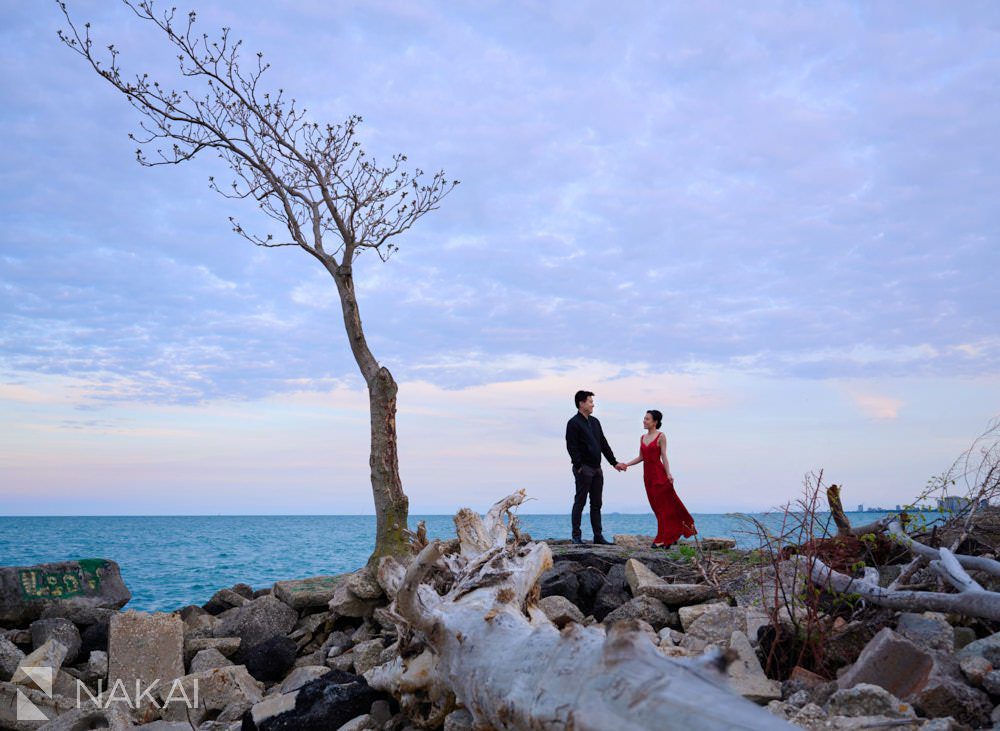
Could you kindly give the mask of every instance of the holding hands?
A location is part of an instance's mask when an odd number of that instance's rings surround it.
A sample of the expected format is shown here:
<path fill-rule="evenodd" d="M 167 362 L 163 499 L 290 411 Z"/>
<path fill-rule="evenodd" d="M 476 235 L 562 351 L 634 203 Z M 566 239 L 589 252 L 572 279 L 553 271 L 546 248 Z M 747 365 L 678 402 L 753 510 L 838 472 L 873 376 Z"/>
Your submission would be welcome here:
<path fill-rule="evenodd" d="M 620 462 L 615 465 L 615 469 L 620 472 L 624 472 L 628 469 L 628 465 Z"/>

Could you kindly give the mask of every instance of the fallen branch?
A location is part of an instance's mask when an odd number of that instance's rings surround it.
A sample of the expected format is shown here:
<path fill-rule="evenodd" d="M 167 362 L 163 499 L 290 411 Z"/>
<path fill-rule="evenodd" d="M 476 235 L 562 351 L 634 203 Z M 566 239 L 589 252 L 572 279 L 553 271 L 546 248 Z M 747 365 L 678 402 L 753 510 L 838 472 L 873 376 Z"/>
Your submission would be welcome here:
<path fill-rule="evenodd" d="M 833 570 L 817 558 L 810 559 L 797 555 L 794 559 L 805 567 L 815 584 L 840 593 L 855 594 L 874 604 L 897 610 L 911 612 L 934 611 L 959 614 L 995 620 L 1000 620 L 1000 593 L 985 591 L 965 573 L 957 561 L 948 564 L 947 569 L 950 576 L 953 572 L 958 586 L 967 587 L 958 593 L 945 593 L 929 591 L 895 590 L 881 587 L 869 571 L 864 578 L 854 578 Z"/>
<path fill-rule="evenodd" d="M 933 561 L 941 559 L 941 551 L 946 549 L 937 549 L 918 542 L 905 533 L 899 521 L 893 521 L 889 526 L 889 533 L 914 554 Z M 1000 576 L 1000 562 L 984 557 L 954 554 L 955 561 L 965 569 L 979 570 L 995 576 Z"/>
<path fill-rule="evenodd" d="M 561 632 L 534 604 L 539 576 L 552 565 L 551 551 L 545 543 L 508 544 L 507 536 L 512 527 L 511 509 L 524 499 L 523 491 L 497 503 L 484 519 L 465 509 L 456 516 L 457 541 L 429 543 L 405 570 L 398 561 L 383 561 L 379 574 L 380 583 L 396 590 L 391 610 L 399 619 L 400 657 L 365 674 L 370 685 L 392 693 L 419 726 L 439 722 L 457 703 L 472 713 L 475 728 L 559 731 L 671 729 L 787 729 L 790 725 L 755 704 L 731 692 L 710 662 L 684 661 L 663 656 L 636 623 L 620 623 L 606 632 L 602 627 L 569 623 Z"/>

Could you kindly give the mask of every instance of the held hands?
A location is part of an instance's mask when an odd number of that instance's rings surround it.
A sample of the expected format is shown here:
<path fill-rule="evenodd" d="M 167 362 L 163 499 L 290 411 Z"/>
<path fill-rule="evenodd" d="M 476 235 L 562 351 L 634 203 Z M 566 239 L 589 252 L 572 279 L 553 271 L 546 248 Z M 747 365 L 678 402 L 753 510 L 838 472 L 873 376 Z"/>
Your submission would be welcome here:
<path fill-rule="evenodd" d="M 620 472 L 624 472 L 628 469 L 628 465 L 620 462 L 615 465 L 615 469 Z"/>

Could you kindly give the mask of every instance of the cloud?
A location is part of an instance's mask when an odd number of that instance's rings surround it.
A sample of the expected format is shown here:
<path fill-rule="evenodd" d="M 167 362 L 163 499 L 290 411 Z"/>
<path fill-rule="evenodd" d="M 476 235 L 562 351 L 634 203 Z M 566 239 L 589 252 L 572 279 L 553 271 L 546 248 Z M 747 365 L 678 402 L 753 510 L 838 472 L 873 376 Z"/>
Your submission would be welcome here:
<path fill-rule="evenodd" d="M 903 405 L 902 400 L 882 395 L 874 394 L 854 393 L 852 397 L 861 411 L 871 418 L 881 420 L 892 420 L 898 418 L 899 410 Z"/>
<path fill-rule="evenodd" d="M 463 184 L 400 240 L 401 251 L 386 264 L 364 256 L 355 267 L 363 320 L 375 354 L 402 379 L 425 379 L 445 389 L 541 374 L 539 363 L 562 360 L 657 364 L 659 370 L 679 373 L 696 363 L 785 377 L 824 379 L 992 374 L 1000 367 L 1000 310 L 991 280 L 1000 263 L 997 239 L 1000 151 L 993 142 L 1000 115 L 995 106 L 997 7 L 850 8 L 839 4 L 763 6 L 639 4 L 609 14 L 603 6 L 414 7 L 391 2 L 343 6 L 250 4 L 239 12 L 215 3 L 198 15 L 205 30 L 229 25 L 272 62 L 269 84 L 291 90 L 321 122 L 363 114 L 362 140 L 377 158 L 402 150 L 424 170 L 443 168 Z M 60 14 L 24 7 L 6 12 L 0 130 L 9 162 L 0 198 L 5 224 L 0 249 L 0 369 L 14 374 L 113 375 L 154 403 L 267 398 L 303 378 L 357 381 L 330 276 L 302 251 L 254 249 L 232 234 L 226 217 L 281 235 L 273 222 L 207 191 L 207 176 L 226 174 L 213 157 L 152 171 L 135 166 L 126 133 L 136 127 L 136 113 L 54 38 Z M 76 3 L 73 10 L 94 21 L 94 35 L 118 43 L 123 64 L 170 80 L 176 66 L 167 49 L 116 4 Z M 464 352 L 497 368 L 443 367 L 450 355 Z"/>

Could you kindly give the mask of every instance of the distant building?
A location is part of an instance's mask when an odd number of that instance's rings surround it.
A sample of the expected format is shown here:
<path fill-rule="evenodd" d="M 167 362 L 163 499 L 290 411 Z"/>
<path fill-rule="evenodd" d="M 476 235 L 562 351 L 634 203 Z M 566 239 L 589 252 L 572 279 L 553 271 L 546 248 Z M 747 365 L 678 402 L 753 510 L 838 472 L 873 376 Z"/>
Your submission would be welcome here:
<path fill-rule="evenodd" d="M 858 512 L 864 512 L 865 510 L 864 505 L 862 504 L 858 504 L 857 511 Z"/>
<path fill-rule="evenodd" d="M 942 498 L 938 498 L 938 510 L 951 513 L 960 512 L 972 502 L 968 498 L 957 496 L 947 496 Z"/>
<path fill-rule="evenodd" d="M 901 505 L 897 504 L 896 503 L 895 510 L 897 512 L 901 512 L 902 508 L 901 509 Z"/>

